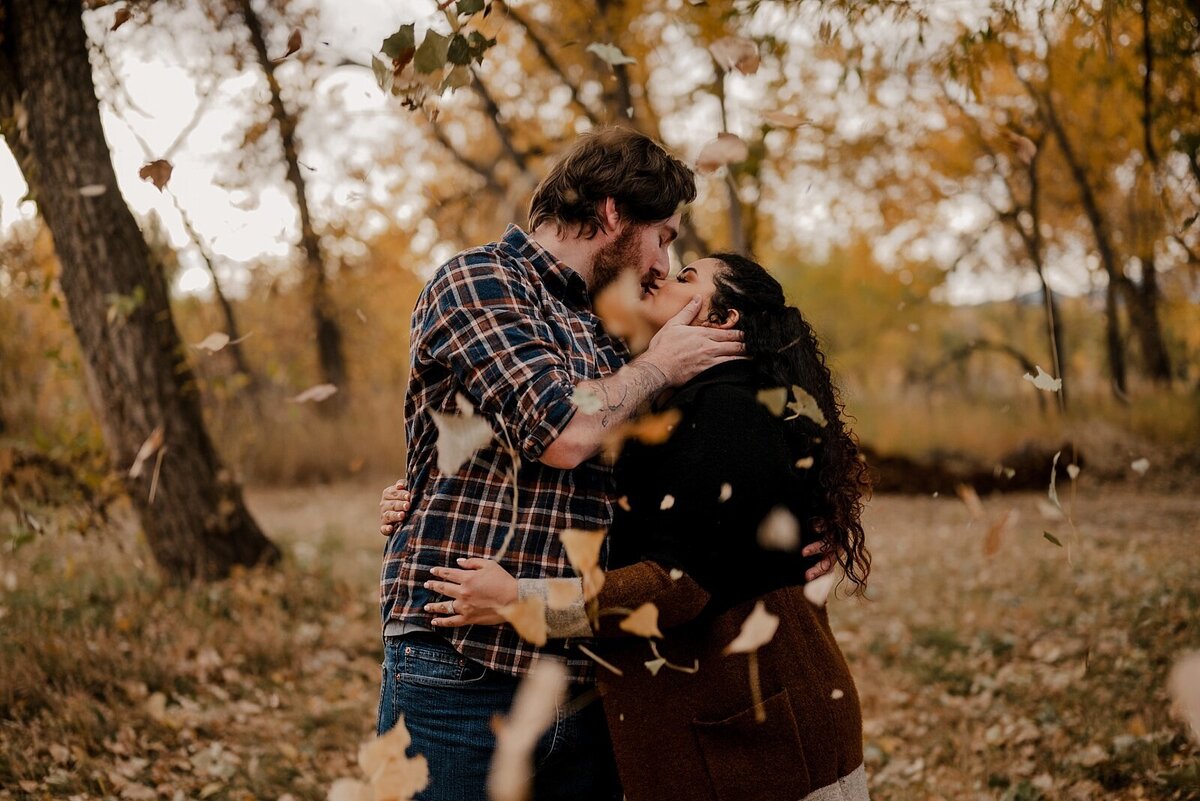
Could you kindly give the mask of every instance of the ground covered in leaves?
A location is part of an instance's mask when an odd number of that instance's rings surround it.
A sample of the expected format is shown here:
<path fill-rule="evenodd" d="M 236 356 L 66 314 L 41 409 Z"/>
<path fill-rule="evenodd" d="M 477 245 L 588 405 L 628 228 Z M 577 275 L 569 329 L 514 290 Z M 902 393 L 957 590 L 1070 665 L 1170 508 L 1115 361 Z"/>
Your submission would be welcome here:
<path fill-rule="evenodd" d="M 1058 519 L 1041 494 L 987 498 L 973 511 L 957 499 L 878 497 L 868 507 L 868 532 L 875 559 L 871 601 L 834 600 L 833 619 L 864 698 L 867 761 L 875 799 L 1200 799 L 1200 751 L 1169 711 L 1164 678 L 1178 653 L 1200 649 L 1200 561 L 1196 539 L 1200 500 L 1195 495 L 1140 493 L 1132 488 L 1091 488 L 1083 481 L 1077 498 L 1061 493 L 1072 520 Z M 249 494 L 253 511 L 290 554 L 285 568 L 187 591 L 162 587 L 135 536 L 121 525 L 85 536 L 47 534 L 5 555 L 0 572 L 0 798 L 117 797 L 128 799 L 321 799 L 335 778 L 358 775 L 354 754 L 373 729 L 380 656 L 374 597 L 380 547 L 374 516 L 381 481 Z M 1004 529 L 992 524 L 1013 509 Z"/>

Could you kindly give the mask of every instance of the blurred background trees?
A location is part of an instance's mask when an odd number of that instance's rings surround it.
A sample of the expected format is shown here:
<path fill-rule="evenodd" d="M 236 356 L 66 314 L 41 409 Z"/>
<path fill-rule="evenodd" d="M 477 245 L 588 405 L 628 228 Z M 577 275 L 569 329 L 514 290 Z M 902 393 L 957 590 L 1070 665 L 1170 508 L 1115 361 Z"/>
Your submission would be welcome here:
<path fill-rule="evenodd" d="M 825 339 L 861 438 L 879 452 L 936 459 L 957 451 L 989 465 L 1027 441 L 1054 447 L 1067 436 L 1110 458 L 1114 476 L 1138 448 L 1166 467 L 1187 462 L 1171 448 L 1200 432 L 1200 224 L 1200 6 L 1181 0 L 930 2 L 715 2 L 600 0 L 569 4 L 508 0 L 369 6 L 307 0 L 161 0 L 80 5 L 116 182 L 105 197 L 133 208 L 183 343 L 179 370 L 192 370 L 208 430 L 236 480 L 284 484 L 403 470 L 402 401 L 407 362 L 408 313 L 429 271 L 458 249 L 497 238 L 507 222 L 523 222 L 528 196 L 549 162 L 576 134 L 602 124 L 632 125 L 702 166 L 699 196 L 675 254 L 682 263 L 717 248 L 750 251 L 776 273 Z M 7 154 L 0 166 L 0 326 L 0 436 L 14 453 L 45 453 L 105 487 L 99 432 L 105 412 L 88 413 L 80 349 L 67 323 L 69 268 L 58 236 L 48 236 L 41 179 L 82 186 L 76 166 L 36 170 L 25 186 Z M 18 84 L 6 77 L 0 120 L 8 149 L 18 158 L 37 132 Z M 132 312 L 119 292 L 91 300 L 111 328 Z M 1049 398 L 1021 378 L 1034 365 L 1064 380 L 1062 394 Z M 137 177 L 140 167 L 162 160 L 175 168 L 161 190 Z M 112 462 L 123 473 L 147 435 L 126 433 Z M 2 0 L 6 53 L 15 45 L 14 0 Z M 131 383 L 107 391 L 138 399 L 145 387 Z"/>

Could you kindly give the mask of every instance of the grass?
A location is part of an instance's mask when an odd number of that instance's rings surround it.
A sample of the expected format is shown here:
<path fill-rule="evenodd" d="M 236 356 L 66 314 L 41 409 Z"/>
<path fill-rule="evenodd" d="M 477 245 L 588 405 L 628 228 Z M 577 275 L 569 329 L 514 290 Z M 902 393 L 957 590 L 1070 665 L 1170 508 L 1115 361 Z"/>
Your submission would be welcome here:
<path fill-rule="evenodd" d="M 1045 518 L 1034 496 L 1007 496 L 983 501 L 990 520 L 1012 505 L 1020 514 L 993 557 L 982 555 L 984 525 L 953 499 L 880 497 L 870 504 L 867 521 L 875 562 L 870 601 L 836 600 L 831 613 L 863 698 L 872 797 L 884 801 L 983 799 L 1021 801 L 1104 798 L 1195 799 L 1200 758 L 1182 723 L 1170 716 L 1163 681 L 1175 656 L 1200 647 L 1200 588 L 1195 586 L 1194 525 L 1200 506 L 1195 496 L 1151 495 L 1091 486 L 1082 478 L 1074 524 Z M 128 524 L 79 535 L 46 534 L 5 557 L 0 584 L 0 798 L 78 797 L 251 799 L 322 799 L 335 778 L 358 775 L 353 754 L 372 730 L 379 674 L 376 580 L 381 543 L 373 519 L 384 477 L 321 487 L 251 491 L 250 507 L 289 556 L 278 572 L 245 572 L 226 582 L 187 590 L 165 588 L 155 577 L 144 546 Z M 1043 529 L 1055 532 L 1067 547 L 1059 549 L 1041 537 Z"/>

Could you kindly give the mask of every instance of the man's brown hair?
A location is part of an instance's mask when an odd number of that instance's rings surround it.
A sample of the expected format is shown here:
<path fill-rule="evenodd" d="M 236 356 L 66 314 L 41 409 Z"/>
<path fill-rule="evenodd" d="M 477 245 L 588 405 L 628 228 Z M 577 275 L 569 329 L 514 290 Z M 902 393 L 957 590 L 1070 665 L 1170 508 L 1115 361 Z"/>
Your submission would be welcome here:
<path fill-rule="evenodd" d="M 553 222 L 558 226 L 577 227 L 580 236 L 590 239 L 603 227 L 598 204 L 611 196 L 621 217 L 636 224 L 646 224 L 668 219 L 696 198 L 695 180 L 690 168 L 649 137 L 627 128 L 609 127 L 595 130 L 580 137 L 536 188 L 530 204 L 529 229 L 536 230 L 543 222 Z"/>

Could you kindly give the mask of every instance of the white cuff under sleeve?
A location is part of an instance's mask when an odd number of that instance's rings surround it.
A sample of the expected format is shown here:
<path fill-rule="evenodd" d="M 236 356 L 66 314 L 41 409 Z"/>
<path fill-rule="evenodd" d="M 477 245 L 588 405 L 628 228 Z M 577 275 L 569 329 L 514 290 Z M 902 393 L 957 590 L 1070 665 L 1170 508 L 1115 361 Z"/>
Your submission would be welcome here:
<path fill-rule="evenodd" d="M 578 578 L 549 578 L 545 579 L 518 579 L 518 596 L 520 600 L 533 596 L 541 597 L 545 605 L 548 637 L 552 639 L 563 639 L 575 637 L 592 637 L 593 633 L 587 615 L 583 597 L 582 580 Z"/>

